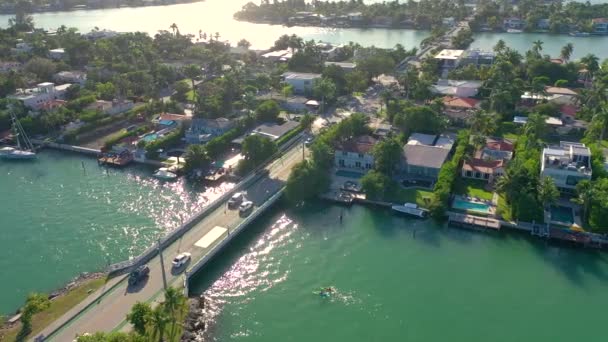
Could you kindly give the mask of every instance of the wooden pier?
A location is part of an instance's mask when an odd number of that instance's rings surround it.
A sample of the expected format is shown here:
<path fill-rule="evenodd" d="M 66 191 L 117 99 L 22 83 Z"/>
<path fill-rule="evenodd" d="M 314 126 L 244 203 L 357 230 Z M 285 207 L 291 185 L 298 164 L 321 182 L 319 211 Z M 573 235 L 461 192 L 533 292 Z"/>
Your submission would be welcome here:
<path fill-rule="evenodd" d="M 499 220 L 492 218 L 463 214 L 452 212 L 448 212 L 448 225 L 464 228 L 476 230 L 493 230 L 497 231 L 501 229 L 501 224 Z"/>
<path fill-rule="evenodd" d="M 133 161 L 133 157 L 132 153 L 126 151 L 118 154 L 116 153 L 105 153 L 101 155 L 98 159 L 98 163 L 102 165 L 107 165 L 111 166 L 122 167 L 127 165 Z"/>

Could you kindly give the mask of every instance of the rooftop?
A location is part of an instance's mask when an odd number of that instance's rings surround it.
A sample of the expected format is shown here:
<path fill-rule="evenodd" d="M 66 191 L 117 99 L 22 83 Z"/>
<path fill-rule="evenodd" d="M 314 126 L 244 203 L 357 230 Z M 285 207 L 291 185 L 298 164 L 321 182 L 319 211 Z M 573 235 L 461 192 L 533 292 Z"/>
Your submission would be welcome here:
<path fill-rule="evenodd" d="M 341 151 L 366 154 L 371 152 L 374 146 L 378 141 L 377 139 L 372 137 L 368 135 L 361 136 L 344 141 L 337 144 L 336 149 Z"/>
<path fill-rule="evenodd" d="M 475 99 L 450 96 L 446 96 L 442 98 L 443 103 L 446 107 L 450 107 L 468 109 L 473 109 L 478 107 L 480 101 Z"/>
<path fill-rule="evenodd" d="M 283 76 L 286 80 L 289 79 L 293 79 L 312 80 L 317 79 L 321 77 L 321 74 L 311 73 L 288 72 L 287 72 L 283 74 Z"/>
<path fill-rule="evenodd" d="M 440 52 L 433 58 L 437 59 L 441 59 L 454 60 L 460 59 L 465 50 L 445 49 Z"/>
<path fill-rule="evenodd" d="M 447 158 L 455 141 L 454 136 L 449 134 L 433 135 L 418 133 L 413 133 L 408 140 L 407 144 L 403 147 L 403 154 L 408 164 L 411 165 L 433 168 L 440 168 Z"/>
<path fill-rule="evenodd" d="M 589 175 L 591 174 L 591 151 L 585 144 L 572 142 L 561 141 L 559 146 L 551 146 L 543 149 L 543 169 L 549 168 L 552 169 L 561 169 L 569 171 L 573 171 L 584 174 Z"/>
<path fill-rule="evenodd" d="M 264 123 L 255 128 L 252 133 L 255 134 L 259 134 L 267 137 L 272 140 L 276 140 L 299 125 L 299 123 L 295 121 L 287 121 L 280 125 L 276 123 Z"/>
<path fill-rule="evenodd" d="M 550 94 L 567 95 L 576 96 L 579 94 L 578 93 L 571 89 L 562 87 L 555 87 L 547 86 L 549 87 L 545 87 L 545 89 L 546 93 Z"/>

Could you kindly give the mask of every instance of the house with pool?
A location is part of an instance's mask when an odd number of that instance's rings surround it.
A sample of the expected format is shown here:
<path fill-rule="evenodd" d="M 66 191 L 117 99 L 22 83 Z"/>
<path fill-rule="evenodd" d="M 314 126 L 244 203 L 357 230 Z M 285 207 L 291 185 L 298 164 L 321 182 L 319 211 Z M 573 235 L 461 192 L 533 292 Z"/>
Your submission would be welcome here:
<path fill-rule="evenodd" d="M 186 142 L 190 144 L 199 144 L 207 142 L 213 138 L 224 134 L 234 127 L 234 122 L 226 118 L 218 118 L 214 119 L 193 119 L 190 128 L 186 131 L 185 136 Z"/>
<path fill-rule="evenodd" d="M 433 135 L 418 133 L 413 133 L 408 140 L 403 149 L 401 165 L 401 170 L 404 177 L 413 179 L 436 180 L 439 174 L 440 169 L 447 160 L 452 150 L 455 140 L 455 136 L 450 134 Z"/>
<path fill-rule="evenodd" d="M 374 147 L 378 142 L 379 140 L 369 135 L 363 135 L 338 143 L 335 148 L 335 167 L 339 169 L 362 171 L 363 174 L 374 167 L 374 158 L 372 152 Z"/>
<path fill-rule="evenodd" d="M 541 159 L 541 177 L 551 177 L 560 192 L 564 195 L 574 195 L 576 190 L 576 185 L 582 180 L 590 180 L 592 176 L 591 161 L 591 151 L 585 144 L 573 142 L 561 141 L 559 146 L 551 146 L 543 149 Z"/>
<path fill-rule="evenodd" d="M 486 138 L 486 144 L 478 149 L 472 158 L 464 161 L 461 171 L 461 176 L 465 178 L 482 180 L 488 183 L 493 183 L 499 177 L 504 174 L 504 170 L 508 162 L 512 159 L 514 147 L 513 142 L 505 139 Z"/>

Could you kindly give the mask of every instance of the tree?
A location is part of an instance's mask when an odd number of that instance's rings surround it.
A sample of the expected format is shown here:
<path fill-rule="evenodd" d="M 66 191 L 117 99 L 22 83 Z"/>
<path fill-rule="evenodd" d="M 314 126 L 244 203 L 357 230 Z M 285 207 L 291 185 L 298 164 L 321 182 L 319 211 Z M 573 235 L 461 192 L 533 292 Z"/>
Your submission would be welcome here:
<path fill-rule="evenodd" d="M 256 117 L 259 122 L 272 122 L 276 121 L 280 112 L 280 108 L 276 101 L 272 100 L 266 100 L 260 104 L 256 110 Z"/>
<path fill-rule="evenodd" d="M 381 141 L 374 146 L 373 152 L 375 167 L 376 170 L 386 175 L 391 176 L 396 166 L 399 162 L 401 158 L 402 149 L 400 143 L 395 139 L 387 139 Z"/>
<path fill-rule="evenodd" d="M 281 92 L 283 96 L 285 101 L 287 101 L 287 98 L 294 94 L 294 90 L 293 86 L 288 84 L 289 85 L 285 85 L 281 90 Z"/>
<path fill-rule="evenodd" d="M 95 85 L 95 89 L 97 93 L 99 98 L 103 100 L 109 101 L 113 100 L 115 95 L 116 95 L 116 88 L 113 83 L 109 82 L 105 82 L 107 83 L 98 83 Z"/>
<path fill-rule="evenodd" d="M 51 79 L 56 72 L 56 66 L 54 62 L 45 58 L 35 57 L 30 60 L 24 65 L 24 69 L 28 72 L 33 73 L 39 81 L 47 81 Z"/>
<path fill-rule="evenodd" d="M 378 171 L 372 170 L 363 176 L 360 181 L 362 189 L 365 193 L 367 198 L 373 200 L 383 200 L 391 181 L 387 176 L 382 173 Z"/>
<path fill-rule="evenodd" d="M 593 184 L 588 180 L 583 180 L 576 184 L 576 192 L 577 196 L 571 200 L 582 207 L 582 217 L 584 222 L 588 222 L 589 214 L 590 207 L 595 197 L 593 191 Z"/>
<path fill-rule="evenodd" d="M 136 332 L 142 335 L 144 335 L 146 331 L 147 320 L 152 313 L 152 309 L 149 303 L 141 302 L 137 302 L 131 309 L 130 313 L 127 316 L 127 320 L 133 327 Z"/>
<path fill-rule="evenodd" d="M 580 61 L 585 67 L 589 73 L 593 76 L 599 69 L 599 61 L 598 57 L 593 54 L 587 54 L 587 55 L 580 59 Z"/>
<path fill-rule="evenodd" d="M 15 17 L 9 19 L 9 26 L 14 29 L 18 31 L 30 31 L 34 29 L 34 24 L 33 17 L 28 13 L 31 13 L 33 9 L 31 2 L 23 0 L 19 0 L 15 5 Z"/>
<path fill-rule="evenodd" d="M 245 39 L 241 39 L 237 44 L 238 47 L 243 47 L 241 48 L 249 49 L 251 47 L 251 43 Z"/>
<path fill-rule="evenodd" d="M 542 46 L 544 44 L 541 40 L 537 40 L 533 42 L 533 47 L 532 49 L 536 55 L 540 55 L 540 53 L 542 50 L 543 49 Z"/>
<path fill-rule="evenodd" d="M 560 57 L 563 61 L 568 62 L 573 52 L 573 45 L 572 43 L 568 43 L 563 47 L 562 48 L 560 53 Z"/>
<path fill-rule="evenodd" d="M 150 325 L 153 330 L 153 337 L 157 337 L 159 342 L 163 342 L 164 338 L 166 326 L 169 320 L 169 318 L 166 313 L 162 306 L 158 306 L 148 315 L 147 321 Z"/>
<path fill-rule="evenodd" d="M 191 81 L 191 85 L 192 93 L 194 94 L 193 97 L 192 102 L 194 103 L 195 107 L 193 111 L 194 112 L 196 112 L 197 94 L 195 83 L 195 79 L 201 75 L 202 71 L 200 67 L 194 64 L 189 64 L 191 65 L 186 66 L 183 71 L 185 76 L 189 78 Z"/>
<path fill-rule="evenodd" d="M 310 131 L 313 123 L 314 123 L 315 119 L 315 117 L 308 113 L 301 117 L 300 122 L 301 127 L 306 131 Z"/>
<path fill-rule="evenodd" d="M 180 34 L 179 31 L 178 25 L 176 23 L 172 23 L 169 28 L 172 30 L 174 36 L 178 36 Z"/>
<path fill-rule="evenodd" d="M 186 162 L 185 167 L 186 170 L 189 171 L 200 169 L 204 169 L 210 166 L 211 161 L 204 146 L 196 144 L 192 144 L 187 147 L 185 157 Z"/>
<path fill-rule="evenodd" d="M 20 319 L 23 325 L 21 331 L 19 335 L 27 336 L 31 331 L 31 320 L 34 314 L 45 310 L 50 307 L 50 302 L 47 296 L 43 294 L 39 293 L 32 293 L 27 296 L 26 303 L 21 312 L 21 317 Z"/>
<path fill-rule="evenodd" d="M 369 80 L 369 76 L 364 72 L 359 70 L 355 70 L 347 74 L 343 77 L 345 78 L 347 91 L 350 93 L 356 92 L 360 92 L 364 91 L 367 87 Z"/>
<path fill-rule="evenodd" d="M 479 134 L 484 136 L 488 136 L 493 134 L 497 127 L 496 117 L 492 114 L 482 110 L 474 112 L 470 120 L 472 134 Z"/>
<path fill-rule="evenodd" d="M 533 140 L 538 140 L 543 138 L 547 129 L 546 117 L 537 113 L 533 113 L 529 116 L 524 128 L 524 134 L 525 134 L 534 138 Z"/>
<path fill-rule="evenodd" d="M 252 170 L 277 152 L 277 144 L 268 138 L 257 134 L 253 134 L 245 138 L 242 145 L 242 153 L 244 157 L 239 163 L 237 167 L 237 172 L 242 175 Z"/>
<path fill-rule="evenodd" d="M 538 185 L 537 191 L 538 195 L 538 200 L 545 206 L 549 205 L 554 204 L 559 197 L 559 191 L 554 183 L 553 178 L 549 177 L 543 177 Z"/>
<path fill-rule="evenodd" d="M 313 89 L 313 93 L 314 93 L 316 97 L 321 99 L 321 113 L 325 113 L 325 107 L 327 102 L 332 102 L 335 98 L 337 89 L 335 84 L 328 78 L 324 78 L 319 81 L 315 82 Z"/>
<path fill-rule="evenodd" d="M 501 39 L 500 38 L 496 44 L 493 49 L 494 51 L 495 52 L 499 54 L 505 51 L 506 47 L 506 43 Z"/>
<path fill-rule="evenodd" d="M 290 174 L 286 184 L 285 193 L 288 200 L 295 203 L 311 199 L 326 190 L 329 185 L 330 180 L 326 172 L 321 168 L 309 160 L 305 160 L 295 165 Z"/>
<path fill-rule="evenodd" d="M 180 81 L 175 83 L 174 88 L 175 93 L 171 96 L 172 100 L 180 102 L 186 102 L 188 99 L 188 93 L 189 93 L 191 89 L 189 85 L 184 81 Z"/>

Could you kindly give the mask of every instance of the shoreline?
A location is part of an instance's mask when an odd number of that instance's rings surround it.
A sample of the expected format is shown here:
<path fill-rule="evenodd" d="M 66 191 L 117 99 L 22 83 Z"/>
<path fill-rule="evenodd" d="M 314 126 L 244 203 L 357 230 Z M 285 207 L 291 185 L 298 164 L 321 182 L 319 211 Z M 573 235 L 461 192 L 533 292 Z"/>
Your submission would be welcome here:
<path fill-rule="evenodd" d="M 34 14 L 57 13 L 66 13 L 80 11 L 108 10 L 119 9 L 136 8 L 155 7 L 159 7 L 177 5 L 196 3 L 200 2 L 204 2 L 206 0 L 173 0 L 173 3 L 157 3 L 136 5 L 122 4 L 116 7 L 89 7 L 85 5 L 87 7 L 76 7 L 65 9 L 52 8 L 50 9 L 40 9 L 42 8 L 34 9 L 30 14 L 34 15 Z M 0 15 L 15 15 L 15 11 L 0 11 Z"/>

